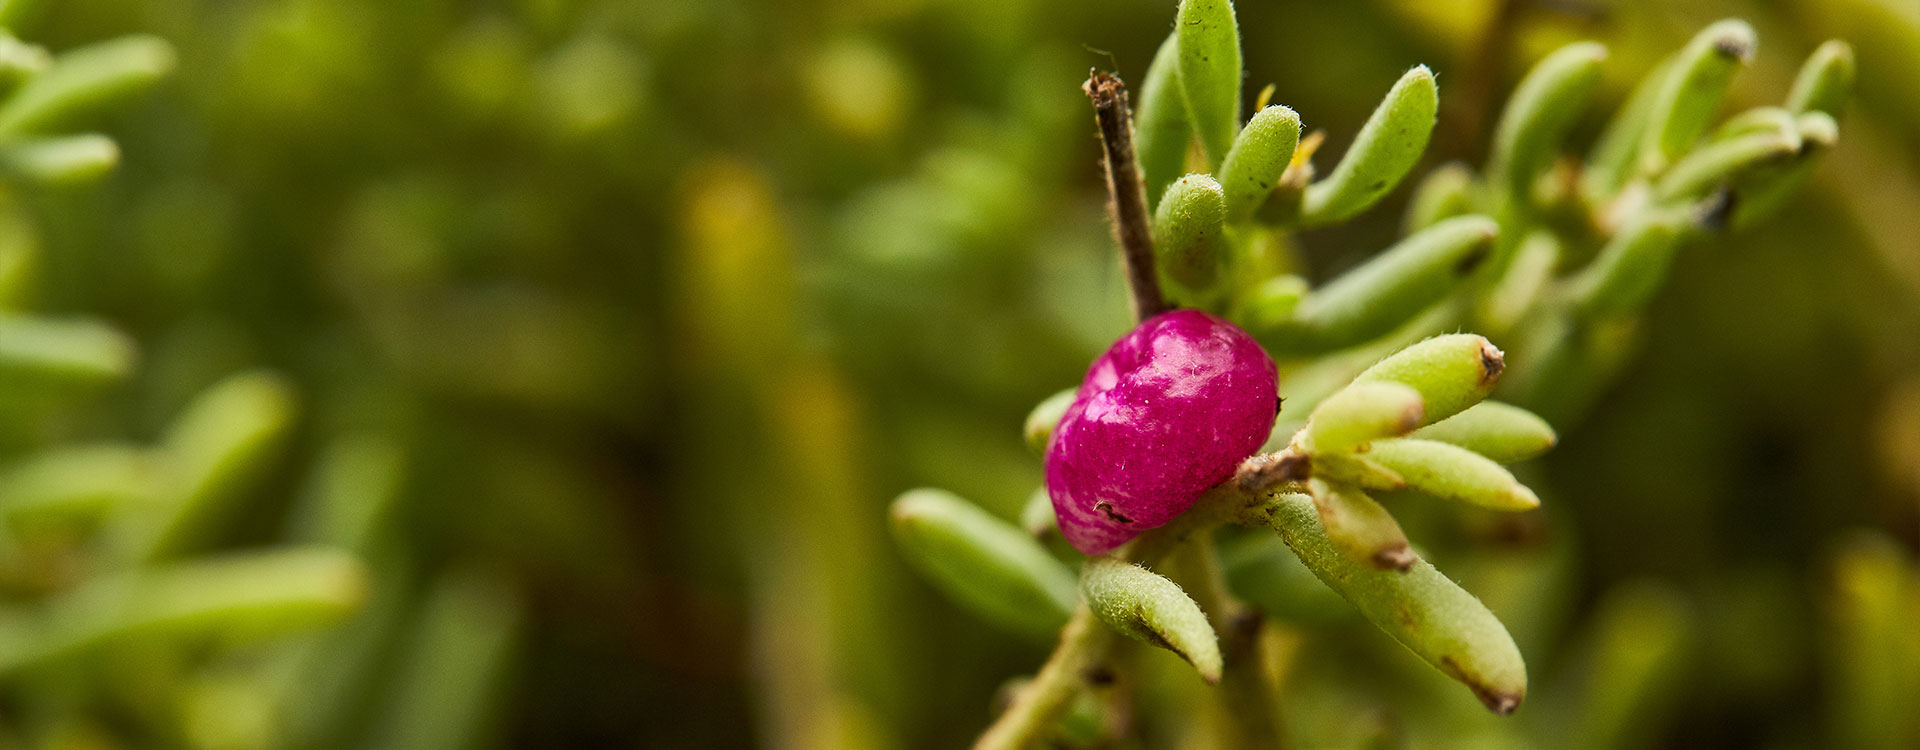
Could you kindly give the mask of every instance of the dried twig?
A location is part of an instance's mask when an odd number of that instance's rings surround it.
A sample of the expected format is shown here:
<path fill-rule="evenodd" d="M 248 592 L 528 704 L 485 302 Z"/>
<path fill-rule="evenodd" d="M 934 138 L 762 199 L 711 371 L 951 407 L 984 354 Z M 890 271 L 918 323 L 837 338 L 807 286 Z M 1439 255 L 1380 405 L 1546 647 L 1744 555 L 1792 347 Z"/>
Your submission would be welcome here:
<path fill-rule="evenodd" d="M 1095 69 L 1083 89 L 1093 102 L 1104 148 L 1104 162 L 1110 198 L 1110 212 L 1115 237 L 1123 252 L 1135 312 L 1138 319 L 1144 320 L 1171 309 L 1161 291 L 1156 273 L 1144 184 L 1135 155 L 1132 119 L 1125 86 L 1117 76 Z"/>

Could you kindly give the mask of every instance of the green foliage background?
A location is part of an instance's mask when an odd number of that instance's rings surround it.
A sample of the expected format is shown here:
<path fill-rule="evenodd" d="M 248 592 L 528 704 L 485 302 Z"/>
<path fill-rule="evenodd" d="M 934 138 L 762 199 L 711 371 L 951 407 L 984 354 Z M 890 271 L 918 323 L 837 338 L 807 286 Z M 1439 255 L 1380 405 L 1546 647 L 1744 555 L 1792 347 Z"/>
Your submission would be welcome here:
<path fill-rule="evenodd" d="M 985 726 L 998 683 L 1037 664 L 1049 644 L 990 631 L 907 575 L 885 537 L 885 502 L 907 486 L 941 485 L 1012 519 L 1041 476 L 1017 434 L 1027 408 L 1066 385 L 1129 323 L 1122 279 L 1105 225 L 1091 118 L 1079 84 L 1091 65 L 1137 80 L 1171 19 L 1172 2 L 640 0 L 58 0 L 27 4 L 15 33 L 54 51 L 137 31 L 170 40 L 180 59 L 168 82 L 85 123 L 118 139 L 124 156 L 113 175 L 81 185 L 7 184 L 6 196 L 39 235 L 25 309 L 103 319 L 139 342 L 135 373 L 110 386 L 9 400 L 0 416 L 0 467 L 63 444 L 154 440 L 195 395 L 229 375 L 262 367 L 282 375 L 300 404 L 287 442 L 266 456 L 208 550 L 278 545 L 340 445 L 390 445 L 404 477 L 369 567 L 369 604 L 325 628 L 240 645 L 199 633 L 135 634 L 45 669 L 0 674 L 0 747 L 951 747 Z M 1575 131 L 1583 144 L 1638 75 L 1710 20 L 1737 14 L 1763 39 L 1727 111 L 1772 100 L 1817 43 L 1840 36 L 1860 51 L 1860 93 L 1813 185 L 1776 220 L 1687 250 L 1649 313 L 1643 347 L 1623 377 L 1526 477 L 1546 501 L 1540 522 L 1463 528 L 1445 567 L 1507 620 L 1529 661 L 1537 701 L 1503 726 L 1363 623 L 1321 611 L 1290 619 L 1287 717 L 1311 746 L 1346 746 L 1403 732 L 1413 747 L 1913 747 L 1920 668 L 1920 344 L 1920 9 L 1896 0 L 1239 3 L 1251 95 L 1269 81 L 1336 155 L 1398 73 L 1421 62 L 1438 72 L 1443 117 L 1427 162 L 1483 158 L 1497 106 L 1525 67 L 1563 42 L 1592 37 L 1611 47 L 1601 101 Z M 125 565 L 84 531 L 17 542 L 0 561 L 8 607 L 25 608 Z M 1303 236 L 1312 277 L 1338 272 L 1395 238 L 1405 187 L 1360 222 Z M 343 693 L 289 663 L 296 648 L 341 654 Z M 1179 743 L 1179 713 L 1142 716 L 1152 747 Z M 1169 673 L 1148 700 L 1179 707 L 1193 691 Z M 339 704 L 318 730 L 285 706 Z"/>

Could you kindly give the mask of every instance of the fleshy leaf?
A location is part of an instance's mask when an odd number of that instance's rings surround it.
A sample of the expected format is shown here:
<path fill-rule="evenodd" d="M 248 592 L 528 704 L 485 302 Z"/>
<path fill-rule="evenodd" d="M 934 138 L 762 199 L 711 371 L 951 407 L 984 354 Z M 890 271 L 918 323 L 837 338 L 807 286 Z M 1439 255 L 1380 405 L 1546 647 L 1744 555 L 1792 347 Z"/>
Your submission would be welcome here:
<path fill-rule="evenodd" d="M 1400 182 L 1418 161 L 1424 151 L 1436 123 L 1438 92 L 1432 73 L 1425 65 L 1416 67 L 1404 74 L 1374 111 L 1336 167 L 1322 180 L 1309 184 L 1302 201 L 1301 224 L 1315 226 L 1339 222 L 1366 210 Z"/>
<path fill-rule="evenodd" d="M 1535 494 L 1495 461 L 1458 445 L 1426 439 L 1400 438 L 1373 442 L 1366 456 L 1402 476 L 1408 488 L 1447 499 L 1502 511 L 1523 511 L 1538 507 L 1540 501 Z"/>
<path fill-rule="evenodd" d="M 1354 606 L 1371 622 L 1442 672 L 1466 685 L 1490 710 L 1503 716 L 1514 712 L 1526 696 L 1527 682 L 1524 662 L 1510 635 L 1484 604 L 1425 561 L 1417 561 L 1405 572 L 1376 569 L 1352 560 L 1336 548 L 1322 525 L 1312 497 L 1298 494 L 1279 495 L 1271 524 L 1307 568 Z"/>
<path fill-rule="evenodd" d="M 1455 415 L 1484 399 L 1497 382 L 1505 366 L 1503 353 L 1484 337 L 1471 334 L 1447 334 L 1429 338 L 1400 350 L 1377 363 L 1355 378 L 1354 382 L 1391 382 L 1404 384 L 1419 392 L 1425 405 L 1423 424 L 1431 424 Z"/>
<path fill-rule="evenodd" d="M 1488 400 L 1480 403 L 1454 416 L 1416 431 L 1412 437 L 1458 445 L 1504 465 L 1534 458 L 1552 448 L 1557 442 L 1557 434 L 1544 419 L 1522 408 L 1501 402 Z"/>
<path fill-rule="evenodd" d="M 1579 42 L 1560 48 L 1535 65 L 1512 94 L 1495 131 L 1488 175 L 1512 206 L 1525 207 L 1530 200 L 1533 182 L 1555 159 L 1568 131 L 1581 115 L 1583 106 L 1600 80 L 1601 64 L 1608 55 L 1604 46 L 1594 42 Z"/>
<path fill-rule="evenodd" d="M 1332 545 L 1352 561 L 1377 569 L 1405 572 L 1419 559 L 1412 551 L 1404 533 L 1388 511 L 1359 489 L 1327 482 L 1317 478 L 1308 483 L 1320 523 Z"/>
<path fill-rule="evenodd" d="M 1238 222 L 1247 220 L 1272 192 L 1289 164 L 1300 137 L 1301 125 L 1298 115 L 1286 106 L 1273 105 L 1264 108 L 1253 116 L 1244 129 L 1240 131 L 1220 168 L 1220 183 L 1224 191 L 1228 222 Z"/>
<path fill-rule="evenodd" d="M 1174 181 L 1158 204 L 1153 221 L 1153 244 L 1159 270 L 1176 291 L 1175 297 L 1190 304 L 1198 299 L 1209 297 L 1223 274 L 1227 253 L 1224 225 L 1227 210 L 1223 188 L 1210 175 L 1191 174 Z"/>
<path fill-rule="evenodd" d="M 893 536 L 904 555 L 934 585 L 957 602 L 996 625 L 1039 637 L 1057 630 L 1065 623 L 1075 602 L 1075 582 L 1072 573 L 1027 534 L 953 494 L 932 488 L 909 491 L 894 501 L 890 514 Z"/>
<path fill-rule="evenodd" d="M 1190 120 L 1207 156 L 1209 167 L 1217 169 L 1228 152 L 1239 127 L 1242 76 L 1243 72 L 1238 28 L 1231 0 L 1181 0 L 1176 19 L 1179 79 Z"/>
<path fill-rule="evenodd" d="M 1175 582 L 1137 565 L 1107 557 L 1095 557 L 1088 560 L 1082 573 L 1081 589 L 1094 613 L 1106 624 L 1122 634 L 1171 651 L 1192 664 L 1204 680 L 1212 684 L 1219 681 L 1223 664 L 1216 635 L 1204 612 Z"/>
<path fill-rule="evenodd" d="M 1380 438 L 1396 437 L 1407 434 L 1422 423 L 1424 406 L 1419 393 L 1404 384 L 1388 382 L 1354 383 L 1321 401 L 1313 411 L 1306 426 L 1295 439 L 1295 443 L 1309 453 L 1346 451 Z"/>
<path fill-rule="evenodd" d="M 1479 215 L 1449 218 L 1405 239 L 1311 293 L 1296 307 L 1292 321 L 1261 333 L 1263 341 L 1276 353 L 1311 354 L 1348 347 L 1383 336 L 1440 300 L 1469 277 L 1491 250 L 1499 228 L 1492 219 Z"/>

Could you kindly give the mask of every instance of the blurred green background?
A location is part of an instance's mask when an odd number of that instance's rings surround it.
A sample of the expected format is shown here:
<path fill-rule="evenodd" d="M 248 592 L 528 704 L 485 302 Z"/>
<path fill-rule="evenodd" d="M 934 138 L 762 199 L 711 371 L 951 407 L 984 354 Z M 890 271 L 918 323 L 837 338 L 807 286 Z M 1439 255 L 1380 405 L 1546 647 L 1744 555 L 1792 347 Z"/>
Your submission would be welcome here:
<path fill-rule="evenodd" d="M 603 747 L 935 748 L 963 746 L 987 721 L 999 683 L 1037 667 L 1049 645 L 989 631 L 905 572 L 885 536 L 885 503 L 908 486 L 943 485 L 1011 519 L 1041 478 L 1017 434 L 1028 407 L 1069 384 L 1129 322 L 1120 270 L 1104 223 L 1094 130 L 1079 84 L 1094 65 L 1136 80 L 1169 27 L 1173 2 L 641 0 L 11 0 L 14 34 L 56 52 L 136 32 L 171 42 L 178 64 L 163 83 L 76 123 L 120 142 L 119 169 L 95 180 L 4 184 L 10 288 L 0 308 L 110 324 L 137 345 L 135 364 L 108 382 L 47 389 L 0 384 L 0 499 L 45 457 L 106 445 L 193 454 L 189 407 L 212 422 L 258 420 L 257 437 L 208 469 L 221 505 L 166 555 L 129 554 L 121 532 L 162 482 L 132 478 L 75 518 L 39 525 L 6 509 L 13 533 L 0 549 L 0 645 L 96 627 L 20 664 L 0 657 L 0 748 Z M 1920 7 L 1907 0 L 1243 3 L 1238 6 L 1252 93 L 1267 84 L 1338 152 L 1400 71 L 1423 62 L 1438 72 L 1443 114 L 1427 163 L 1483 158 L 1498 105 L 1527 66 L 1560 43 L 1586 37 L 1609 44 L 1608 81 L 1575 140 L 1585 143 L 1639 75 L 1711 20 L 1749 19 L 1763 40 L 1727 111 L 1775 99 L 1819 41 L 1840 36 L 1860 52 L 1860 85 L 1838 148 L 1794 207 L 1767 225 L 1688 249 L 1653 307 L 1634 364 L 1528 477 L 1547 507 L 1530 523 L 1473 529 L 1441 565 L 1508 622 L 1530 663 L 1534 702 L 1503 725 L 1364 623 L 1331 611 L 1287 616 L 1287 718 L 1310 746 L 1506 747 L 1920 748 L 1920 82 Z M 269 605 L 203 627 L 82 606 L 145 569 L 297 544 L 347 548 L 356 564 L 316 558 L 334 605 L 295 623 Z M 1302 236 L 1315 278 L 1338 272 L 1397 237 L 1404 187 L 1359 223 Z M 1180 746 L 1179 711 L 1142 717 L 1148 747 Z M 100 474 L 82 461 L 50 492 Z M 284 592 L 284 577 L 234 582 Z"/>

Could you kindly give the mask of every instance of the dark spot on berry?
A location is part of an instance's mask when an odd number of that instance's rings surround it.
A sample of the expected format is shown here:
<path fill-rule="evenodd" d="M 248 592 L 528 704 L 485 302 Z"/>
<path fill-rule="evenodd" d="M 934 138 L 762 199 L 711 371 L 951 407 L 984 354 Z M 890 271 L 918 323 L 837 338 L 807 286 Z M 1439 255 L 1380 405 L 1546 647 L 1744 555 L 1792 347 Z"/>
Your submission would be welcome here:
<path fill-rule="evenodd" d="M 1099 511 L 1115 522 L 1123 524 L 1132 524 L 1133 520 L 1114 510 L 1110 503 L 1104 501 L 1096 502 L 1095 510 Z"/>

